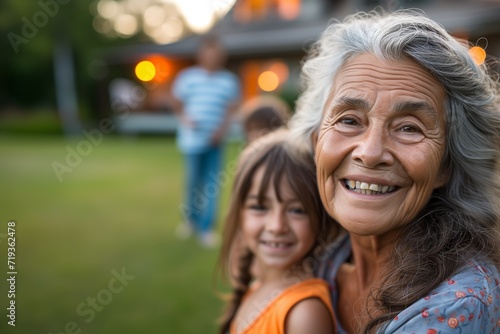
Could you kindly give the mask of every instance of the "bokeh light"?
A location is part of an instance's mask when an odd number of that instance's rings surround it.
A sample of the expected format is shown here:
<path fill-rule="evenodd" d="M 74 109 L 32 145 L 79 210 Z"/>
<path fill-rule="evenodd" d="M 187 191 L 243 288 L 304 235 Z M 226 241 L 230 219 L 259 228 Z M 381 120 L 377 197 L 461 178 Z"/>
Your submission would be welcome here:
<path fill-rule="evenodd" d="M 288 78 L 289 74 L 289 70 L 287 65 L 283 62 L 281 61 L 277 61 L 270 65 L 268 69 L 268 70 L 273 72 L 276 73 L 279 79 L 280 84 L 284 83 Z"/>
<path fill-rule="evenodd" d="M 180 19 L 176 16 L 167 16 L 159 26 L 151 26 L 147 23 L 144 27 L 144 31 L 155 43 L 162 44 L 173 42 L 179 39 L 183 35 L 184 31 L 184 27 Z"/>
<path fill-rule="evenodd" d="M 292 20 L 298 17 L 300 13 L 300 7 L 301 1 L 299 0 L 281 0 L 279 1 L 278 2 L 278 9 L 280 16 L 287 20 Z"/>
<path fill-rule="evenodd" d="M 258 84 L 261 90 L 268 92 L 274 91 L 279 85 L 280 81 L 278 76 L 275 72 L 271 71 L 264 71 L 259 75 L 258 80 Z"/>
<path fill-rule="evenodd" d="M 144 82 L 153 82 L 158 84 L 162 83 L 171 75 L 173 66 L 168 59 L 161 55 L 152 55 L 146 59 L 141 61 L 136 65 L 135 69 L 135 73 L 138 79 Z"/>
<path fill-rule="evenodd" d="M 469 49 L 469 53 L 477 65 L 481 65 L 485 61 L 486 57 L 486 52 L 482 47 L 478 46 L 474 46 Z"/>
<path fill-rule="evenodd" d="M 110 22 L 110 21 L 102 19 L 103 18 L 98 17 L 94 17 L 93 22 L 92 24 L 94 29 L 98 32 L 102 34 L 107 34 L 111 32 L 113 28 Z"/>
<path fill-rule="evenodd" d="M 164 57 L 165 56 L 157 55 L 151 55 L 147 60 L 153 64 L 155 68 L 155 75 L 153 79 L 154 83 L 162 83 L 171 75 L 172 71 L 172 67 L 173 67 L 169 60 Z"/>
<path fill-rule="evenodd" d="M 177 3 L 179 10 L 185 19 L 188 27 L 194 32 L 199 34 L 207 32 L 213 25 L 215 20 L 214 13 L 211 2 L 208 1 L 184 0 Z"/>
<path fill-rule="evenodd" d="M 167 40 L 167 42 L 170 42 L 179 39 L 182 34 L 184 30 L 182 23 L 177 17 L 171 16 L 169 16 L 161 26 L 161 31 L 163 35 Z"/>
<path fill-rule="evenodd" d="M 128 38 L 142 32 L 154 42 L 160 44 L 172 43 L 184 37 L 190 33 L 203 34 L 209 31 L 217 21 L 227 14 L 234 4 L 235 0 L 214 1 L 200 0 L 94 0 L 89 7 L 90 11 L 95 17 L 93 24 L 94 29 L 98 32 L 109 37 L 115 37 Z"/>
<path fill-rule="evenodd" d="M 161 25 L 164 20 L 166 15 L 165 8 L 162 7 L 157 5 L 153 5 L 149 7 L 148 7 L 144 13 L 143 16 L 144 21 L 146 25 L 154 27 Z"/>
<path fill-rule="evenodd" d="M 141 0 L 127 0 L 126 2 L 125 0 L 125 5 L 129 13 L 133 13 L 138 14 L 143 13 L 149 5 L 147 1 Z"/>
<path fill-rule="evenodd" d="M 138 23 L 136 17 L 132 15 L 128 14 L 120 14 L 116 19 L 114 26 L 114 28 L 119 35 L 124 37 L 128 37 L 133 35 L 137 32 L 138 28 Z"/>
<path fill-rule="evenodd" d="M 98 14 L 102 17 L 106 19 L 111 19 L 116 16 L 119 12 L 119 6 L 118 2 L 114 1 L 104 0 L 102 1 L 101 1 L 97 4 L 97 8 Z"/>
<path fill-rule="evenodd" d="M 144 82 L 147 82 L 152 81 L 156 74 L 156 70 L 155 66 L 151 61 L 145 60 L 138 63 L 135 68 L 135 73 L 138 79 Z"/>

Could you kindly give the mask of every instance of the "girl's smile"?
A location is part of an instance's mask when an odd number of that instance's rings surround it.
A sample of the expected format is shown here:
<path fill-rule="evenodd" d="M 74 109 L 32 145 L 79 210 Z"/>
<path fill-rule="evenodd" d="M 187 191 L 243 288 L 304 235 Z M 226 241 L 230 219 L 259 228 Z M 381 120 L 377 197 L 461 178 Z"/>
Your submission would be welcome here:
<path fill-rule="evenodd" d="M 276 193 L 274 187 L 270 186 L 265 190 L 263 196 L 259 199 L 259 191 L 262 182 L 265 166 L 256 170 L 250 190 L 244 204 L 242 215 L 242 231 L 245 244 L 254 254 L 264 275 L 268 272 L 283 273 L 297 263 L 301 261 L 314 245 L 315 237 L 311 220 L 303 205 L 294 193 L 284 177 L 279 184 L 280 197 Z"/>

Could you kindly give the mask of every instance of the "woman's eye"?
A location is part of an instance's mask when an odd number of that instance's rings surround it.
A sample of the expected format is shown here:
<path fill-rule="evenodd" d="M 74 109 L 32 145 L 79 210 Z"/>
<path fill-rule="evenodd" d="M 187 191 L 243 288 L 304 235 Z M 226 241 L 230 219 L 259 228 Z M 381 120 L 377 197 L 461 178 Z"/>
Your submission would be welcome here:
<path fill-rule="evenodd" d="M 413 124 L 407 124 L 403 125 L 397 126 L 396 125 L 394 134 L 395 138 L 399 138 L 403 143 L 416 143 L 422 141 L 425 137 L 423 128 L 417 125 Z"/>
<path fill-rule="evenodd" d="M 354 118 L 343 118 L 338 122 L 344 125 L 353 126 L 355 126 L 359 124 Z"/>
<path fill-rule="evenodd" d="M 361 131 L 362 131 L 363 126 L 362 128 L 363 123 L 360 120 L 360 119 L 352 115 L 346 115 L 346 116 L 339 118 L 334 125 L 335 130 L 343 134 L 348 136 L 357 134 Z"/>
<path fill-rule="evenodd" d="M 401 127 L 400 131 L 409 133 L 413 133 L 420 132 L 420 129 L 417 127 L 413 125 L 406 125 L 402 127 Z"/>

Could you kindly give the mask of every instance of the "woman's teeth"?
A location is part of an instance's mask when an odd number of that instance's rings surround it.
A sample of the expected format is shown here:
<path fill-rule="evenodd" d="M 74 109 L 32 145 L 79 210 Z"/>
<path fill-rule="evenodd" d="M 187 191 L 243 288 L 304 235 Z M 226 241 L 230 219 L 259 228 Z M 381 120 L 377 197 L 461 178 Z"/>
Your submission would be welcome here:
<path fill-rule="evenodd" d="M 377 194 L 381 194 L 393 192 L 396 188 L 393 186 L 371 184 L 364 182 L 357 181 L 351 180 L 345 180 L 345 184 L 348 189 L 361 194 L 366 194 L 370 195 Z"/>

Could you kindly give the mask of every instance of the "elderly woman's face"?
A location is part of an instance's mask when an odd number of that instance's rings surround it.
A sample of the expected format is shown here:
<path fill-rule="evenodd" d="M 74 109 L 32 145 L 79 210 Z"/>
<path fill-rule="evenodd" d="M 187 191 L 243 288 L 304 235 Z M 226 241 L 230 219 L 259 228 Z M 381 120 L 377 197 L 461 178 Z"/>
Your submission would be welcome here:
<path fill-rule="evenodd" d="M 316 144 L 316 159 L 320 194 L 329 213 L 350 232 L 362 235 L 380 235 L 400 228 L 418 214 L 428 201 L 433 190 L 446 182 L 446 175 L 440 168 L 445 148 L 445 117 L 443 108 L 445 96 L 444 90 L 438 81 L 422 67 L 410 59 L 383 63 L 371 54 L 363 54 L 355 57 L 342 67 L 334 79 L 333 86 L 323 112 L 323 117 Z"/>

